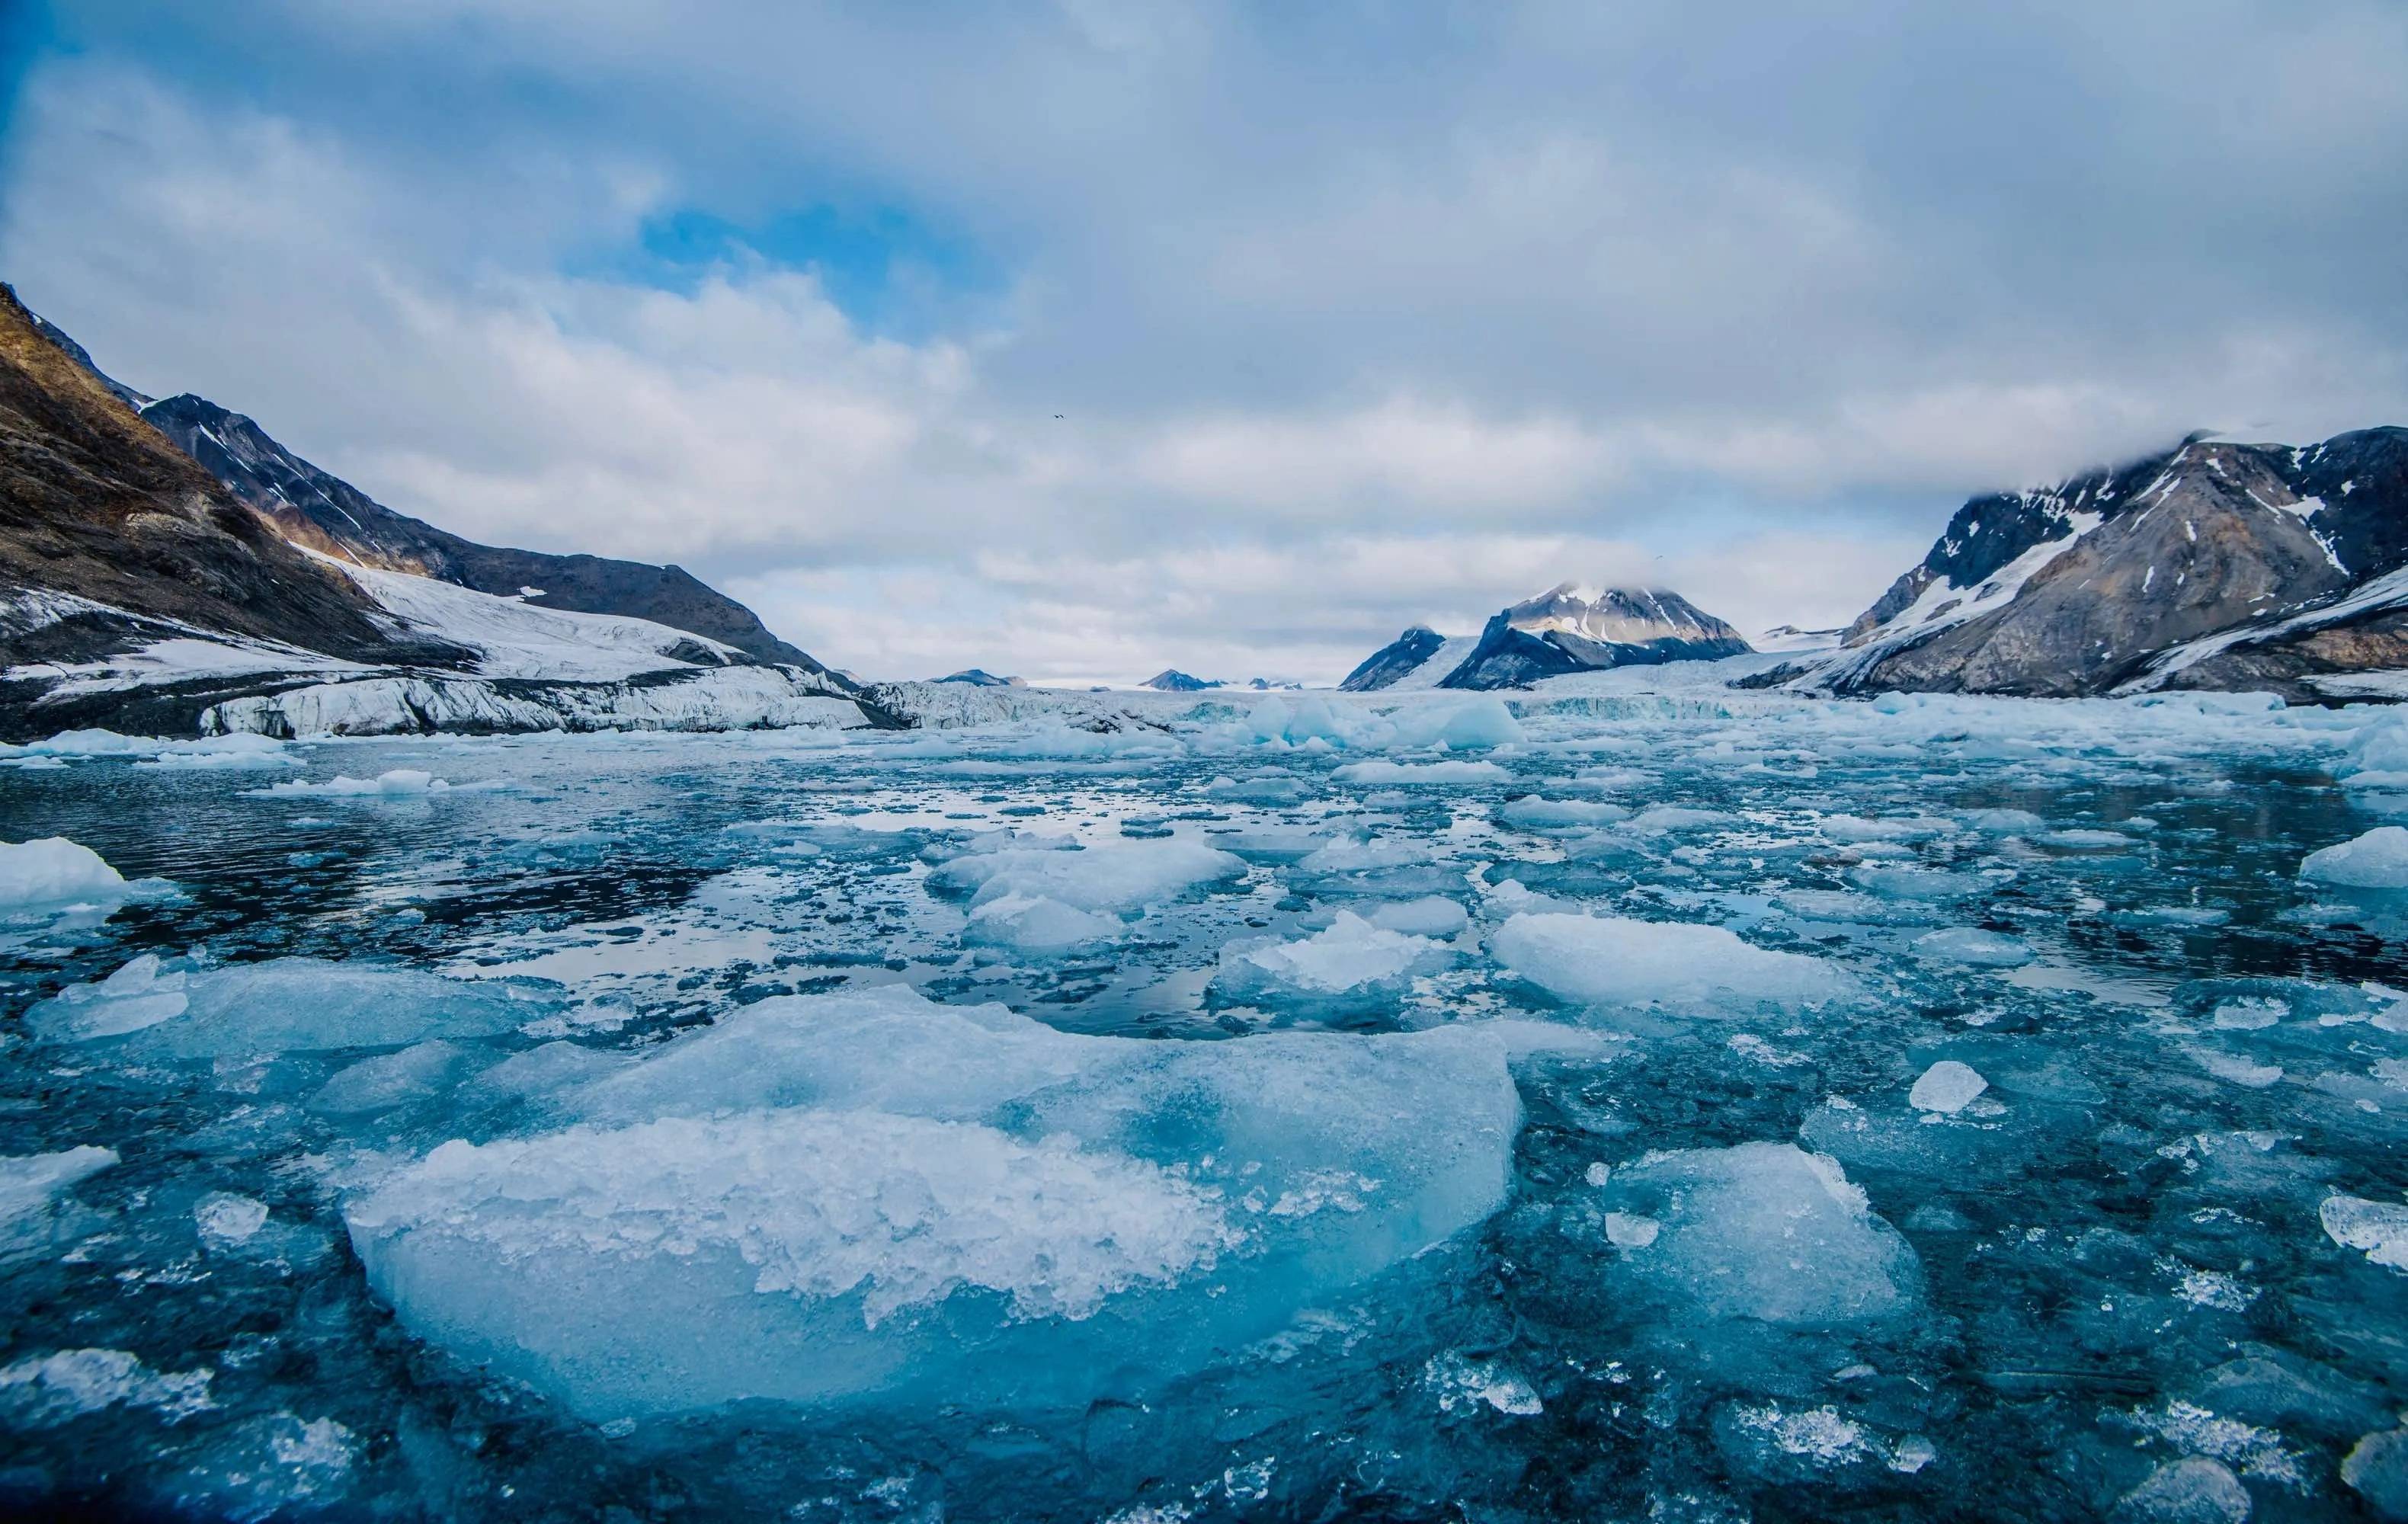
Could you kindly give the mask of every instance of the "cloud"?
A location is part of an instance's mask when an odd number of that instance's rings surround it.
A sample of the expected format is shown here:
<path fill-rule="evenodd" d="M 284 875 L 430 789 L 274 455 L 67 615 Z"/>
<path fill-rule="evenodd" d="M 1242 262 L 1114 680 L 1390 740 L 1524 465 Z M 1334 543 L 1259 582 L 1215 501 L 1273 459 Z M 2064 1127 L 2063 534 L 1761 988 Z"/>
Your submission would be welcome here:
<path fill-rule="evenodd" d="M 2408 17 L 2380 3 L 2138 0 L 2129 7 L 1745 6 L 1707 24 L 1677 5 L 1292 7 L 1119 0 L 947 7 L 943 25 L 906 7 L 485 0 L 367 8 L 296 0 L 194 19 L 97 0 L 30 76 L 0 156 L 0 273 L 137 386 L 207 393 L 394 506 L 480 538 L 677 561 L 728 585 L 809 650 L 877 675 L 977 664 L 1045 675 L 1140 675 L 1166 663 L 1331 676 L 1415 618 L 1459 627 L 1560 579 L 1660 578 L 1744 625 L 1842 621 L 1878 593 L 1969 492 L 2042 480 L 2205 425 L 2292 439 L 2408 417 L 2408 308 L 2392 254 L 2408 230 Z M 811 247 L 740 234 L 823 210 L 850 230 L 904 227 L 888 266 L 816 266 Z M 662 254 L 650 232 L 687 216 L 733 231 L 699 257 Z"/>

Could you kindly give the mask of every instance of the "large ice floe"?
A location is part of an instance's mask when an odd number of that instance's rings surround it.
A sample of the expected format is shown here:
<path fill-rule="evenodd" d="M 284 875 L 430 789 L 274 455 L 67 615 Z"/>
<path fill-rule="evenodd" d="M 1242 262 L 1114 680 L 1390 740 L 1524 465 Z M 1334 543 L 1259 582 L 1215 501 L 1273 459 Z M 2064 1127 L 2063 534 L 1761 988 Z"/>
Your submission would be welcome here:
<path fill-rule="evenodd" d="M 923 727 L 666 731 L 639 689 L 575 735 L 187 740 L 74 732 L 1 752 L 0 971 L 0 1508 L 30 1517 L 1208 1521 L 1244 1518 L 2356 1518 L 2398 1512 L 2408 1445 L 2408 909 L 2388 867 L 2408 817 L 2408 720 L 2200 694 L 2042 704 L 1934 695 L 1842 703 L 1724 687 L 1746 659 L 1567 677 L 1512 693 L 1098 694 L 896 685 L 882 708 Z M 251 723 L 305 737 L 402 701 L 337 673 Z"/>
<path fill-rule="evenodd" d="M 371 1283 L 423 1337 L 534 1384 L 596 1419 L 701 1407 L 754 1397 L 819 1404 L 881 1397 L 1025 1405 L 1125 1395 L 1274 1330 L 1294 1311 L 1477 1223 L 1503 1201 L 1520 1104 L 1506 1062 L 1519 1033 L 1501 1025 L 1373 1038 L 1297 1033 L 1240 1042 L 1168 1042 L 1066 1035 L 1000 1007 L 948 1008 L 892 988 L 760 1002 L 620 1073 L 552 1099 L 556 1129 L 478 1144 L 452 1142 L 351 1196 L 344 1214 Z"/>

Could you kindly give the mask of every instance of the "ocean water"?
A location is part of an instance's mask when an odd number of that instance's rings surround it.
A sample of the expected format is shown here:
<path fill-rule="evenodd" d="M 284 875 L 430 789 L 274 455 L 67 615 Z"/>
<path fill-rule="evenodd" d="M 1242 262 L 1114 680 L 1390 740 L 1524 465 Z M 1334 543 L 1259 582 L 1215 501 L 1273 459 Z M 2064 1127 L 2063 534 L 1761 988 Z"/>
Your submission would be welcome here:
<path fill-rule="evenodd" d="M 1932 698 L 1849 703 L 1605 683 L 1541 697 L 1173 703 L 1115 735 L 1038 725 L 916 733 L 443 739 L 172 750 L 91 740 L 0 757 L 0 841 L 69 838 L 124 877 L 0 914 L 0 1505 L 119 1517 L 550 1519 L 2310 1518 L 2398 1517 L 2408 1397 L 2408 863 L 2380 832 L 2408 815 L 2408 734 L 2382 709 L 2286 711 L 2246 697 L 2062 704 Z"/>

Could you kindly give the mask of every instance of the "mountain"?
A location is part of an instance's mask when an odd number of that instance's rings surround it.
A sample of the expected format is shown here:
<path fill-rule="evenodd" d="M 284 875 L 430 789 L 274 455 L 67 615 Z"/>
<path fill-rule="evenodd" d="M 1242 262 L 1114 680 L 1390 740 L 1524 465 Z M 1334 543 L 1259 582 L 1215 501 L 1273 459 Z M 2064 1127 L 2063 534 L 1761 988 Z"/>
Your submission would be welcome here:
<path fill-rule="evenodd" d="M 287 544 L 204 470 L 149 426 L 79 358 L 59 348 L 7 286 L 0 286 L 0 500 L 7 508 L 0 542 L 0 702 L 39 683 L 20 670 L 83 660 L 134 643 L 212 632 L 346 660 L 402 660 L 454 667 L 469 657 L 464 649 L 394 632 L 359 587 Z"/>
<path fill-rule="evenodd" d="M 1766 629 L 1751 642 L 1757 652 L 1775 653 L 1823 649 L 1839 645 L 1846 632 L 1841 628 L 1806 629 L 1793 625 L 1784 624 Z"/>
<path fill-rule="evenodd" d="M 330 556 L 376 569 L 408 572 L 553 609 L 641 618 L 716 640 L 768 662 L 825 670 L 807 654 L 771 635 L 750 610 L 712 589 L 681 568 L 578 554 L 557 554 L 481 545 L 383 507 L 354 487 L 291 453 L 248 418 L 190 393 L 140 405 L 141 416 L 217 477 L 229 492 L 274 523 L 286 539 Z"/>
<path fill-rule="evenodd" d="M 1585 589 L 1569 582 L 1492 616 L 1469 654 L 1436 685 L 1458 690 L 1527 686 L 1538 680 L 1582 671 L 1687 660 L 1708 660 L 1745 654 L 1752 649 L 1732 626 L 1670 591 L 1621 588 Z"/>
<path fill-rule="evenodd" d="M 1339 690 L 1348 692 L 1378 691 L 1393 685 L 1428 663 L 1446 644 L 1446 639 L 1429 626 L 1418 625 L 1408 628 L 1396 640 L 1366 658 L 1340 682 Z"/>
<path fill-rule="evenodd" d="M 1202 680 L 1177 669 L 1166 669 L 1142 683 L 1140 686 L 1162 692 L 1197 692 L 1223 687 L 1225 683 L 1219 680 Z"/>
<path fill-rule="evenodd" d="M 973 668 L 955 672 L 932 681 L 940 683 L 954 683 L 983 687 L 1026 687 L 1025 680 L 1018 677 L 1000 677 L 980 669 Z"/>
<path fill-rule="evenodd" d="M 0 288 L 0 736 L 19 740 L 87 726 L 159 734 L 251 730 L 278 735 L 632 726 L 680 728 L 901 723 L 813 664 L 773 664 L 736 645 L 655 620 L 540 605 L 532 594 L 504 597 L 437 578 L 366 565 L 342 536 L 326 536 L 332 550 L 286 539 L 308 516 L 266 511 L 243 499 L 141 415 L 147 399 L 102 376 L 83 352 Z M 330 505 L 342 483 L 318 477 Z M 281 455 L 298 483 L 308 467 Z"/>
<path fill-rule="evenodd" d="M 2048 488 L 1978 496 L 1962 505 L 1930 551 L 1851 626 L 1838 654 L 1751 680 L 1824 692 L 1939 691 L 2057 697 L 2173 687 L 2268 689 L 2298 699 L 2372 691 L 2356 674 L 2408 669 L 2408 429 L 2380 428 L 2348 433 L 2310 447 L 2236 443 L 2201 436 L 2125 466 L 2090 471 Z"/>

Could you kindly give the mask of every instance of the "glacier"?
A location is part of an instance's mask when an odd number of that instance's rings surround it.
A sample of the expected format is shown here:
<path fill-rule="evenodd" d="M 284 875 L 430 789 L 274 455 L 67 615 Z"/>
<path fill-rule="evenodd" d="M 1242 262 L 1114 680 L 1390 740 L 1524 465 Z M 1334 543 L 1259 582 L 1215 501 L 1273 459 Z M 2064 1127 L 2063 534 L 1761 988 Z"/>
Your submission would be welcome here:
<path fill-rule="evenodd" d="M 66 731 L 0 754 L 0 1497 L 14 1513 L 116 1517 L 1207 1520 L 1266 1517 L 2378 1517 L 2398 1503 L 2408 1388 L 2408 716 L 2188 692 L 2048 702 L 1925 694 L 1851 702 L 1724 684 L 1772 657 L 1554 678 L 1525 693 L 1083 694 L 896 683 L 867 697 L 906 731 L 810 707 L 756 728 L 700 733 L 660 707 L 481 735 L 386 733 L 385 674 L 326 672 L 205 739 Z M 410 704 L 621 686 L 524 669 Z M 480 605 L 494 647 L 533 652 L 538 629 Z M 767 668 L 700 666 L 679 683 L 752 683 Z"/>

